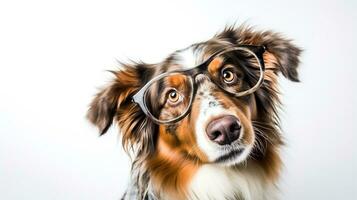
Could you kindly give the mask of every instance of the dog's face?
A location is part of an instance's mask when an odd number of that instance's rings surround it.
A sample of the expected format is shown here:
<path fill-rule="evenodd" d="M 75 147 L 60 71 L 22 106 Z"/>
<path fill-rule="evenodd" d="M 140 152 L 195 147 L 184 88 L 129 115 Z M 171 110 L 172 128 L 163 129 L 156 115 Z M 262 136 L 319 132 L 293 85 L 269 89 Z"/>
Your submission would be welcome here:
<path fill-rule="evenodd" d="M 185 49 L 173 53 L 161 63 L 149 65 L 144 63 L 128 64 L 123 64 L 123 69 L 114 73 L 116 77 L 111 84 L 97 95 L 91 105 L 88 116 L 92 123 L 99 127 L 101 134 L 105 133 L 114 120 L 121 129 L 124 146 L 128 148 L 133 147 L 138 153 L 138 161 L 149 160 L 146 166 L 154 165 L 159 167 L 166 163 L 193 161 L 195 164 L 216 163 L 226 166 L 235 165 L 247 160 L 251 157 L 257 160 L 269 159 L 274 160 L 275 147 L 279 146 L 282 142 L 278 128 L 277 105 L 279 104 L 277 82 L 277 76 L 280 72 L 291 81 L 298 81 L 297 68 L 300 50 L 278 34 L 270 32 L 256 32 L 248 28 L 241 27 L 236 29 L 228 28 L 208 41 L 195 44 Z M 248 87 L 251 81 L 246 71 L 234 67 L 238 64 L 234 62 L 226 62 L 224 56 L 214 58 L 207 64 L 205 73 L 197 74 L 191 79 L 195 87 L 193 96 L 187 88 L 187 78 L 179 75 L 167 77 L 160 86 L 161 90 L 153 97 L 147 100 L 158 117 L 163 118 L 182 112 L 190 103 L 190 108 L 185 116 L 180 120 L 171 124 L 162 124 L 153 122 L 136 103 L 132 102 L 132 97 L 151 80 L 163 73 L 179 70 L 188 70 L 197 66 L 221 49 L 237 46 L 238 45 L 264 45 L 268 49 L 261 55 L 266 68 L 264 75 L 264 82 L 255 92 L 241 97 L 237 97 L 222 89 L 222 85 L 234 82 L 236 88 Z M 211 77 L 217 77 L 217 81 L 213 81 Z M 274 168 L 274 163 L 270 163 L 270 168 Z M 190 102 L 186 101 L 188 97 L 192 98 Z M 233 67 L 235 70 L 225 70 Z M 249 64 L 256 66 L 254 62 Z"/>
<path fill-rule="evenodd" d="M 244 52 L 232 52 L 213 57 L 209 56 L 214 52 L 232 47 L 236 45 L 217 40 L 204 43 L 196 44 L 188 48 L 176 52 L 157 67 L 159 74 L 165 72 L 170 75 L 163 77 L 154 88 L 158 88 L 147 100 L 149 105 L 158 118 L 163 119 L 173 118 L 183 112 L 190 107 L 184 118 L 175 123 L 165 124 L 159 123 L 158 138 L 158 147 L 160 151 L 169 153 L 174 150 L 197 160 L 202 163 L 216 163 L 226 165 L 233 165 L 245 160 L 254 146 L 255 136 L 252 123 L 257 111 L 254 95 L 250 94 L 240 97 L 236 96 L 237 92 L 249 89 L 257 79 L 255 76 L 250 77 L 245 70 L 259 71 L 257 60 L 253 59 L 249 60 L 239 54 Z M 203 66 L 204 70 L 188 77 L 182 74 L 167 72 L 193 70 Z M 243 59 L 248 63 L 239 62 L 236 58 Z M 244 70 L 241 65 L 247 65 Z M 254 69 L 247 69 L 248 65 Z M 210 58 L 208 62 L 201 62 L 206 60 Z M 187 79 L 193 78 L 191 82 Z"/>
<path fill-rule="evenodd" d="M 222 91 L 218 86 L 211 82 L 209 78 L 203 75 L 199 75 L 199 83 L 197 93 L 193 101 L 191 110 L 188 116 L 173 126 L 172 132 L 176 133 L 179 143 L 185 144 L 185 151 L 193 157 L 198 157 L 201 162 L 207 163 L 234 164 L 243 161 L 248 155 L 254 144 L 254 133 L 251 121 L 251 117 L 255 112 L 254 107 L 255 103 L 254 98 L 236 98 Z M 162 132 L 165 129 L 161 128 Z"/>

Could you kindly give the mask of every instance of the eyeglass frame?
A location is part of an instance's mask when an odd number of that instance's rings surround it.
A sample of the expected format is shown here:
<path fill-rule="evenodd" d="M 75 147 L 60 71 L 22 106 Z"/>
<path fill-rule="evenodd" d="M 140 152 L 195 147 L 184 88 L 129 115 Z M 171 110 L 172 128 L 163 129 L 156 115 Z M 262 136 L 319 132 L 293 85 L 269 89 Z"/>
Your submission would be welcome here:
<path fill-rule="evenodd" d="M 251 88 L 245 91 L 234 94 L 226 90 L 216 83 L 215 84 L 221 89 L 225 92 L 236 97 L 246 96 L 255 92 L 262 84 L 264 80 L 265 65 L 264 64 L 263 54 L 267 49 L 265 45 L 260 46 L 256 45 L 237 45 L 237 46 L 226 48 L 213 54 L 207 59 L 200 64 L 192 68 L 188 69 L 181 69 L 163 73 L 158 75 L 149 81 L 137 92 L 132 96 L 132 102 L 138 105 L 147 117 L 148 117 L 154 122 L 158 124 L 172 124 L 177 122 L 183 119 L 188 113 L 191 109 L 193 100 L 196 93 L 197 88 L 197 84 L 194 84 L 195 77 L 199 74 L 203 74 L 208 71 L 208 65 L 217 57 L 228 52 L 242 50 L 246 51 L 253 55 L 258 62 L 260 75 L 258 80 L 256 84 Z M 158 80 L 173 73 L 181 73 L 189 77 L 192 87 L 191 98 L 186 110 L 179 116 L 173 119 L 165 121 L 158 119 L 152 115 L 147 106 L 147 103 L 145 97 L 149 87 Z"/>

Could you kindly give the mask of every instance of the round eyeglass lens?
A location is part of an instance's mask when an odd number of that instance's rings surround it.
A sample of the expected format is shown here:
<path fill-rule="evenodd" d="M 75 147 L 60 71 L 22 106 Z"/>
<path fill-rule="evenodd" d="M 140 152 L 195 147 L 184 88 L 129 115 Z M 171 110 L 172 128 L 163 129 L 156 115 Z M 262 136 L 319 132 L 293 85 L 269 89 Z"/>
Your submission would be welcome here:
<path fill-rule="evenodd" d="M 237 96 L 241 96 L 249 94 L 253 92 L 258 88 L 262 81 L 263 75 L 263 68 L 260 63 L 258 58 L 253 52 L 249 50 L 244 48 L 239 48 L 241 49 L 230 50 L 217 55 L 208 65 L 208 71 L 213 80 L 219 87 L 228 92 Z"/>
<path fill-rule="evenodd" d="M 145 105 L 147 109 L 150 114 L 156 121 L 161 122 L 170 122 L 181 118 L 188 110 L 192 100 L 193 92 L 193 82 L 191 77 L 181 73 L 172 73 L 159 79 L 154 81 L 147 89 L 144 96 L 145 100 Z"/>

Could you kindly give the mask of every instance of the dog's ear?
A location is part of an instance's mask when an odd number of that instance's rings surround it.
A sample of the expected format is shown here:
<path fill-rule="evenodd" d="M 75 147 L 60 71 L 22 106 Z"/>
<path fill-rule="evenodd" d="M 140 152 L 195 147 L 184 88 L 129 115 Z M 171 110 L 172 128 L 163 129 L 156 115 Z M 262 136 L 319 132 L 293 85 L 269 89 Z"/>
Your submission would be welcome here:
<path fill-rule="evenodd" d="M 280 34 L 272 31 L 254 31 L 252 27 L 248 27 L 244 25 L 237 28 L 233 27 L 227 27 L 216 37 L 227 40 L 232 43 L 237 44 L 265 45 L 266 49 L 266 53 L 265 51 L 264 56 L 265 65 L 267 69 L 272 69 L 277 72 L 281 72 L 287 79 L 298 82 L 299 80 L 297 69 L 299 62 L 299 57 L 302 51 L 302 50 L 293 44 L 291 40 L 287 39 Z"/>
<path fill-rule="evenodd" d="M 112 72 L 115 75 L 115 79 L 107 86 L 98 93 L 92 101 L 88 110 L 87 117 L 91 123 L 97 126 L 101 135 L 105 134 L 113 122 L 113 120 L 121 106 L 125 106 L 125 104 L 131 103 L 130 98 L 133 94 L 140 87 L 140 83 L 139 70 L 137 67 L 125 67 L 123 70 Z"/>
<path fill-rule="evenodd" d="M 279 34 L 271 32 L 272 31 L 269 31 L 261 33 L 262 44 L 266 47 L 266 51 L 264 54 L 264 61 L 267 68 L 271 68 L 279 71 L 287 78 L 292 81 L 299 82 L 299 78 L 297 69 L 299 64 L 299 57 L 302 50 L 293 44 L 291 40 L 286 39 Z"/>

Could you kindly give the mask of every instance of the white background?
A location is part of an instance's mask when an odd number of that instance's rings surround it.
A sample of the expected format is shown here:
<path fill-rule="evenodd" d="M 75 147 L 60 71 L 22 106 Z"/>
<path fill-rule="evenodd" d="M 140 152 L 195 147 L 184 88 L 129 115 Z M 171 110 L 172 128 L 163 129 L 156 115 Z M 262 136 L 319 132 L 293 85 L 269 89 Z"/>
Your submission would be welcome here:
<path fill-rule="evenodd" d="M 27 199 L 41 200 L 118 199 L 125 188 L 129 171 L 129 160 L 122 150 L 116 127 L 111 129 L 106 136 L 98 137 L 96 130 L 84 119 L 87 107 L 97 89 L 110 80 L 110 74 L 104 70 L 117 69 L 116 60 L 140 59 L 146 62 L 158 62 L 174 50 L 182 48 L 192 43 L 208 39 L 227 24 L 246 22 L 262 30 L 272 29 L 283 33 L 304 49 L 300 71 L 301 83 L 293 83 L 282 79 L 281 84 L 285 109 L 281 118 L 287 143 L 283 151 L 285 167 L 280 186 L 283 199 L 291 200 L 312 199 L 357 199 L 356 111 L 357 83 L 356 79 L 357 35 L 357 1 L 235 1 L 178 1 L 174 3 L 167 1 L 132 1 L 104 0 L 100 1 L 84 0 L 36 0 L 30 1 L 12 0 L 0 2 L 0 200 Z"/>

